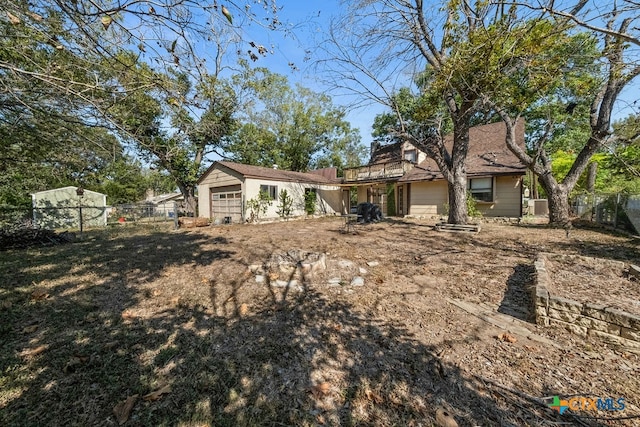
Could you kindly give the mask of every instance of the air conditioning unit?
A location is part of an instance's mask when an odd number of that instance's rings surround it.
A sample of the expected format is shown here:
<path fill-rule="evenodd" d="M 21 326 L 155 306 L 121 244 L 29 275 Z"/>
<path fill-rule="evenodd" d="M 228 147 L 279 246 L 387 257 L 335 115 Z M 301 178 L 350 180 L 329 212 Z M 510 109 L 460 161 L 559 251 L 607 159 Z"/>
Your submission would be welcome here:
<path fill-rule="evenodd" d="M 549 211 L 548 206 L 548 200 L 546 199 L 533 199 L 533 214 L 536 215 L 548 215 Z"/>

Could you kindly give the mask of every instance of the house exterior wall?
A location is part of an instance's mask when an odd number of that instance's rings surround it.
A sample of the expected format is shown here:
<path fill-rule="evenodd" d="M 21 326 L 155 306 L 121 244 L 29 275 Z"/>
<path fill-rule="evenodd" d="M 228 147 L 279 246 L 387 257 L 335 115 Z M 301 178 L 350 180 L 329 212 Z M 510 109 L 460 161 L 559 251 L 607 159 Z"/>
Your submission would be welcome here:
<path fill-rule="evenodd" d="M 410 205 L 408 205 L 408 211 L 409 215 L 417 216 L 436 215 L 444 215 L 445 211 L 444 207 L 448 200 L 447 182 L 443 180 L 438 181 L 420 182 L 414 182 L 410 184 L 410 189 L 411 193 L 410 200 Z"/>
<path fill-rule="evenodd" d="M 365 186 L 358 186 L 357 189 L 357 202 L 358 204 L 367 202 L 367 187 Z"/>
<path fill-rule="evenodd" d="M 306 215 L 304 204 L 305 189 L 314 188 L 317 192 L 316 213 L 321 214 L 341 214 L 342 208 L 342 195 L 341 188 L 337 186 L 291 182 L 277 181 L 255 178 L 246 178 L 244 192 L 246 207 L 246 200 L 254 199 L 258 196 L 261 185 L 277 186 L 277 195 L 284 189 L 293 200 L 291 216 L 298 216 Z M 278 208 L 280 202 L 276 199 L 271 202 L 265 214 L 260 217 L 263 219 L 273 219 L 279 217 Z"/>
<path fill-rule="evenodd" d="M 510 176 L 501 176 L 495 177 L 493 182 L 494 188 L 494 199 L 492 203 L 481 202 L 477 204 L 477 208 L 484 216 L 491 217 L 521 217 L 522 177 L 517 175 Z"/>
<path fill-rule="evenodd" d="M 416 163 L 419 164 L 427 159 L 427 157 L 426 153 L 425 153 L 409 142 L 404 142 L 402 146 L 402 155 L 404 159 L 404 153 L 407 151 L 412 150 L 416 150 Z"/>
<path fill-rule="evenodd" d="M 36 193 L 32 194 L 32 204 L 34 208 L 33 219 L 39 226 L 50 229 L 63 228 L 80 228 L 80 213 L 79 206 L 82 205 L 82 219 L 83 227 L 102 227 L 107 225 L 107 218 L 106 195 L 92 191 L 86 190 L 81 198 L 76 193 L 77 187 L 70 186 Z"/>
<path fill-rule="evenodd" d="M 520 206 L 521 200 L 522 178 L 518 175 L 493 177 L 493 202 L 478 202 L 476 207 L 485 217 L 517 217 L 521 215 Z M 448 190 L 446 180 L 425 182 L 414 182 L 410 184 L 409 214 L 416 216 L 445 215 L 445 205 L 448 201 Z"/>
<path fill-rule="evenodd" d="M 238 176 L 232 172 L 229 172 L 216 168 L 209 173 L 198 185 L 198 214 L 200 217 L 211 218 L 211 188 L 223 187 L 237 185 L 243 182 L 240 176 Z"/>

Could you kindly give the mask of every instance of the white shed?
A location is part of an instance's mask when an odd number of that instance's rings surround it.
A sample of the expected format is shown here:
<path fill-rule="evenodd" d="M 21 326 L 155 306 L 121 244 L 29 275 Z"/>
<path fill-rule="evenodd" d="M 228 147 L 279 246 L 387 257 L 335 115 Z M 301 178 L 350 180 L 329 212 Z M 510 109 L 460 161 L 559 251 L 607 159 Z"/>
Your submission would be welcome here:
<path fill-rule="evenodd" d="M 80 228 L 80 219 L 84 227 L 94 227 L 107 226 L 107 212 L 106 195 L 101 193 L 88 190 L 82 190 L 79 195 L 78 187 L 69 186 L 40 192 L 32 193 L 33 220 L 39 226 L 50 229 L 61 228 Z"/>
<path fill-rule="evenodd" d="M 341 214 L 344 210 L 341 189 L 338 185 L 340 181 L 336 178 L 313 172 L 305 173 L 248 165 L 225 161 L 217 161 L 202 176 L 198 182 L 198 198 L 199 216 L 222 222 L 241 222 L 247 219 L 246 202 L 258 196 L 261 190 L 266 192 L 274 199 L 269 205 L 267 211 L 261 218 L 266 219 L 278 218 L 279 193 L 285 189 L 293 201 L 291 216 L 300 216 L 305 214 L 304 198 L 306 192 L 312 191 L 316 193 L 316 212 L 320 214 Z"/>

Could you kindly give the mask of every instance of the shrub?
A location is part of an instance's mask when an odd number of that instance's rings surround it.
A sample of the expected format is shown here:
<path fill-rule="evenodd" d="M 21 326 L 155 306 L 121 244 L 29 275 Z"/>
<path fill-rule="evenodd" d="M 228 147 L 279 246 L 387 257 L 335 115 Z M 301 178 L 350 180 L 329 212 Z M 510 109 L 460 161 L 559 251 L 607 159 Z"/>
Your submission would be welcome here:
<path fill-rule="evenodd" d="M 291 214 L 293 202 L 292 198 L 284 188 L 279 194 L 279 200 L 280 204 L 279 204 L 277 213 L 283 218 L 288 218 Z"/>

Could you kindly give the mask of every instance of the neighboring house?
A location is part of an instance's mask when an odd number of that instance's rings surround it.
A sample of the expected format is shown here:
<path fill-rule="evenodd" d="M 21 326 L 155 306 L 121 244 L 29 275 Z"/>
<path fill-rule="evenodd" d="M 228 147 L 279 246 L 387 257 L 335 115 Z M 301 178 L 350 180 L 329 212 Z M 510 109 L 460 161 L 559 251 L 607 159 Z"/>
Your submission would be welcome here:
<path fill-rule="evenodd" d="M 281 190 L 285 190 L 293 200 L 292 216 L 305 215 L 304 202 L 306 192 L 316 192 L 316 213 L 330 214 L 346 212 L 335 169 L 331 170 L 326 169 L 307 173 L 289 171 L 242 164 L 226 161 L 216 161 L 201 177 L 198 182 L 198 198 L 199 216 L 212 219 L 216 222 L 240 222 L 248 220 L 247 201 L 258 197 L 260 190 L 265 191 L 273 200 L 269 205 L 266 213 L 260 217 L 264 219 L 278 218 L 279 197 Z"/>
<path fill-rule="evenodd" d="M 143 203 L 148 205 L 152 208 L 150 214 L 153 216 L 173 217 L 175 212 L 176 208 L 181 211 L 184 210 L 184 196 L 180 193 L 169 193 L 155 196 L 150 194 Z"/>
<path fill-rule="evenodd" d="M 81 195 L 78 194 L 78 187 L 70 186 L 61 188 L 32 193 L 33 220 L 38 226 L 51 229 L 60 228 L 80 228 L 80 210 L 82 213 L 82 223 L 84 227 L 107 226 L 107 214 L 106 195 L 85 189 L 81 191 Z"/>
<path fill-rule="evenodd" d="M 371 162 L 365 166 L 345 170 L 343 186 L 357 186 L 357 203 L 368 202 L 379 205 L 386 215 L 438 216 L 446 213 L 448 201 L 448 185 L 436 163 L 424 153 L 408 142 L 399 142 L 383 146 L 373 146 Z M 469 148 L 466 164 L 469 191 L 476 201 L 477 208 L 486 216 L 522 217 L 522 179 L 526 172 L 526 167 L 510 152 L 505 143 L 506 126 L 501 122 L 471 128 L 469 134 Z M 524 147 L 524 121 L 519 121 L 516 127 L 517 143 Z M 447 136 L 445 140 L 449 150 L 452 144 L 452 136 Z"/>

